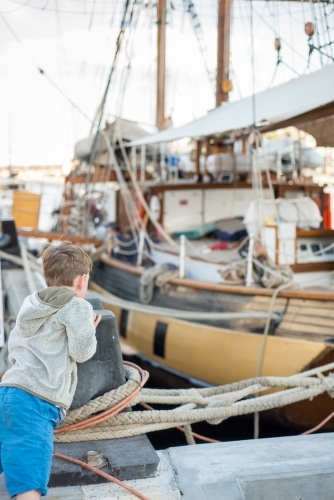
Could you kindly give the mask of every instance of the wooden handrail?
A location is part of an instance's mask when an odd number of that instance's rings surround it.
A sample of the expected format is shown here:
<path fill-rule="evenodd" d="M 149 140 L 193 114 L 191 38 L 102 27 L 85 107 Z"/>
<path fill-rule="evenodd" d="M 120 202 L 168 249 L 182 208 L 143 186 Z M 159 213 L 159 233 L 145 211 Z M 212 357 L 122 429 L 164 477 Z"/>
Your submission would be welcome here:
<path fill-rule="evenodd" d="M 274 290 L 258 287 L 250 287 L 230 285 L 215 283 L 203 282 L 195 280 L 174 278 L 168 282 L 176 286 L 182 286 L 202 290 L 224 293 L 228 293 L 244 295 L 272 296 Z M 283 290 L 278 295 L 278 297 L 314 300 L 323 300 L 334 301 L 334 292 L 328 291 L 316 291 L 296 289 L 297 290 Z M 143 268 L 138 268 L 126 263 L 110 257 L 106 254 L 102 254 L 100 261 L 112 267 L 126 271 L 132 274 L 140 276 L 143 272 Z"/>
<path fill-rule="evenodd" d="M 42 231 L 17 229 L 18 235 L 29 238 L 29 237 L 38 238 L 44 238 L 50 241 L 55 240 L 65 241 L 69 241 L 73 243 L 88 244 L 94 244 L 94 246 L 99 247 L 103 242 L 102 240 L 98 240 L 93 238 L 86 238 L 75 236 L 65 235 L 61 233 L 43 232 Z"/>

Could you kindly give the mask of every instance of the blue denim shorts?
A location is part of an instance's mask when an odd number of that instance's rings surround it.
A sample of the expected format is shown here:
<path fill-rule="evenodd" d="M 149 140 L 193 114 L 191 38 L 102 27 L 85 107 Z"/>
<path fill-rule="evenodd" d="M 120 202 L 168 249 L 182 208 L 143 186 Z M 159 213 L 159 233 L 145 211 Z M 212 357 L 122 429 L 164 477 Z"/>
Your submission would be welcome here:
<path fill-rule="evenodd" d="M 61 421 L 61 415 L 58 407 L 20 389 L 9 387 L 0 387 L 0 473 L 4 471 L 6 487 L 11 497 L 32 490 L 37 490 L 43 495 L 47 495 L 47 486 L 51 470 L 53 450 L 53 430 Z"/>

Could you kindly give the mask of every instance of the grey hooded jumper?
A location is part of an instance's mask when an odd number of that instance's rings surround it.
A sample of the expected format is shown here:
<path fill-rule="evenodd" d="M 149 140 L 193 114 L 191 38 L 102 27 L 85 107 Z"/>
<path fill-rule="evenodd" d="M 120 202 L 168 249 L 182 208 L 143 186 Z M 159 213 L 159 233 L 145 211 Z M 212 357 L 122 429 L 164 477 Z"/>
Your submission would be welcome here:
<path fill-rule="evenodd" d="M 88 302 L 76 296 L 73 291 L 67 288 L 51 287 L 29 296 L 25 299 L 17 317 L 16 324 L 10 335 L 9 342 L 9 361 L 13 366 L 4 374 L 0 386 L 15 387 L 20 388 L 49 402 L 67 409 L 71 404 L 77 384 L 77 362 L 81 363 L 91 358 L 96 350 L 95 328 L 93 322 L 93 308 Z"/>

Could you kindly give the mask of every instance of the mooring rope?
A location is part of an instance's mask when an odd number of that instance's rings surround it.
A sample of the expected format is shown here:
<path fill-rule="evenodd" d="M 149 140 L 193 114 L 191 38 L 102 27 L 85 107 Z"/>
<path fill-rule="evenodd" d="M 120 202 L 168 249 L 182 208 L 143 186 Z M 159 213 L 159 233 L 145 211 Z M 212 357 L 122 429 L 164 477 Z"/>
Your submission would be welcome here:
<path fill-rule="evenodd" d="M 325 392 L 334 398 L 334 376 L 330 373 L 327 377 L 322 374 L 334 368 L 334 362 L 312 370 L 288 377 L 258 377 L 227 385 L 195 389 L 142 389 L 147 373 L 132 364 L 124 364 L 127 382 L 118 388 L 103 395 L 80 408 L 70 411 L 55 433 L 55 442 L 75 442 L 126 437 L 181 426 L 185 429 L 188 442 L 192 442 L 190 425 L 202 421 L 215 425 L 232 416 L 243 415 L 275 408 L 307 399 L 311 399 Z M 125 406 L 133 406 L 141 402 L 168 405 L 179 405 L 175 409 L 169 410 L 137 411 L 119 413 Z M 269 389 L 281 389 L 276 392 L 258 395 Z"/>

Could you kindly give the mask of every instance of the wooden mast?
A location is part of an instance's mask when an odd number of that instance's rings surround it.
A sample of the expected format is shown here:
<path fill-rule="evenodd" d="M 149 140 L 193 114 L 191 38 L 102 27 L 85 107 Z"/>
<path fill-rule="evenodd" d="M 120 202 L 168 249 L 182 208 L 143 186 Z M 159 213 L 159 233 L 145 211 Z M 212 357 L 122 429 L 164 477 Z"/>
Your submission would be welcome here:
<path fill-rule="evenodd" d="M 229 77 L 229 66 L 230 44 L 230 29 L 231 7 L 231 0 L 218 0 L 218 25 L 217 48 L 217 68 L 216 91 L 216 107 L 220 106 L 221 103 L 228 100 L 228 94 L 232 87 Z"/>
<path fill-rule="evenodd" d="M 158 0 L 157 5 L 157 83 L 156 106 L 156 124 L 159 130 L 165 129 L 165 80 L 166 68 L 165 70 L 166 62 L 166 0 Z"/>

